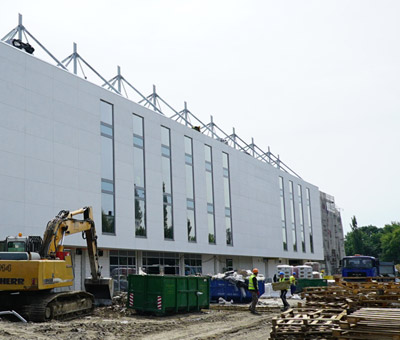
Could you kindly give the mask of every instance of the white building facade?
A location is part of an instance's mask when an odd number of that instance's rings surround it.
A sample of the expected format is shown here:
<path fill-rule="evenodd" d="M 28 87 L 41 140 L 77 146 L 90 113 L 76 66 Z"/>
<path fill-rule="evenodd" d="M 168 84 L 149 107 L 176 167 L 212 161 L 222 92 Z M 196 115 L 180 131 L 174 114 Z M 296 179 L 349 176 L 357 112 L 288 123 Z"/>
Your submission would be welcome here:
<path fill-rule="evenodd" d="M 152 273 L 161 272 L 181 275 L 198 272 L 212 274 L 224 270 L 256 267 L 269 278 L 274 274 L 276 265 L 290 260 L 307 261 L 323 260 L 320 194 L 316 186 L 199 132 L 13 47 L 0 41 L 0 213 L 0 239 L 21 232 L 26 235 L 43 235 L 46 223 L 61 210 L 75 210 L 88 205 L 93 207 L 104 277 L 121 267 L 134 272 L 139 266 Z M 90 272 L 85 250 L 85 242 L 78 234 L 66 238 L 65 243 L 72 249 L 77 287 Z"/>

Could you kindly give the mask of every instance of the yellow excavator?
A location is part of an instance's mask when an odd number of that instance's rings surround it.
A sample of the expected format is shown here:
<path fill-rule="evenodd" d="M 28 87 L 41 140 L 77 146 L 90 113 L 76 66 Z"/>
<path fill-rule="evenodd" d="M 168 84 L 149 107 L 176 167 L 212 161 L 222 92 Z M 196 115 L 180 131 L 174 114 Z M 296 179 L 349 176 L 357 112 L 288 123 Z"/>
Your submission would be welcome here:
<path fill-rule="evenodd" d="M 101 278 L 98 254 L 96 231 L 91 207 L 85 207 L 73 212 L 63 210 L 47 224 L 43 239 L 38 236 L 25 236 L 7 237 L 5 241 L 0 242 L 0 285 L 0 311 L 13 310 L 28 320 L 38 322 L 46 321 L 55 318 L 71 317 L 75 315 L 91 312 L 95 305 L 111 305 L 113 283 L 111 278 Z M 74 270 L 70 251 L 64 249 L 64 237 L 80 232 L 86 240 L 92 277 L 85 279 L 85 291 L 76 291 L 66 290 L 74 284 Z M 82 215 L 82 219 L 77 219 L 75 215 Z"/>

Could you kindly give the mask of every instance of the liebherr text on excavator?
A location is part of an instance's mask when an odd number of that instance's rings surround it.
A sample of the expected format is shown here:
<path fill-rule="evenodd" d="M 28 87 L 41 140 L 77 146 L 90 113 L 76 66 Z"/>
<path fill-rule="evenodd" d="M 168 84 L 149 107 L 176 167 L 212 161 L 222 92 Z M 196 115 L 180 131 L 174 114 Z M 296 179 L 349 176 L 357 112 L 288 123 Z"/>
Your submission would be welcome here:
<path fill-rule="evenodd" d="M 55 218 L 48 222 L 43 239 L 38 236 L 25 236 L 7 237 L 5 241 L 0 242 L 0 285 L 0 310 L 14 310 L 30 321 L 42 321 L 89 312 L 93 309 L 95 305 L 111 304 L 112 292 L 112 279 L 101 277 L 98 258 L 97 239 L 93 216 L 92 207 L 85 207 L 76 211 L 68 211 L 62 210 Z M 74 280 L 74 273 L 70 251 L 64 250 L 64 240 L 66 236 L 81 232 L 86 240 L 91 270 L 91 278 L 85 279 L 85 291 L 71 291 L 64 287 L 72 287 Z M 82 219 L 77 219 L 75 215 L 82 215 Z"/>

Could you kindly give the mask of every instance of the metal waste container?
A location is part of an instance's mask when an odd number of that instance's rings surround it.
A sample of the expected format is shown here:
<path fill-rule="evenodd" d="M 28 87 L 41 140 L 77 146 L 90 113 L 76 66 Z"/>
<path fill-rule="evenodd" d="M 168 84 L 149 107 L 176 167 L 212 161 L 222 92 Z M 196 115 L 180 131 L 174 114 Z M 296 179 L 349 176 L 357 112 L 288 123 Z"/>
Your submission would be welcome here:
<path fill-rule="evenodd" d="M 248 289 L 243 287 L 239 287 L 235 283 L 225 279 L 212 279 L 210 283 L 210 289 L 211 301 L 217 301 L 220 297 L 228 301 L 232 300 L 235 302 L 245 303 L 250 302 L 252 298 L 251 293 Z M 258 285 L 260 296 L 265 293 L 265 280 L 259 280 Z M 248 280 L 245 280 L 246 284 L 246 288 L 248 285 Z"/>
<path fill-rule="evenodd" d="M 209 308 L 210 292 L 210 285 L 208 277 L 186 276 L 171 276 L 149 275 L 128 275 L 128 288 L 127 307 L 135 310 L 140 313 L 152 313 L 158 315 L 163 315 L 171 313 L 197 311 Z"/>

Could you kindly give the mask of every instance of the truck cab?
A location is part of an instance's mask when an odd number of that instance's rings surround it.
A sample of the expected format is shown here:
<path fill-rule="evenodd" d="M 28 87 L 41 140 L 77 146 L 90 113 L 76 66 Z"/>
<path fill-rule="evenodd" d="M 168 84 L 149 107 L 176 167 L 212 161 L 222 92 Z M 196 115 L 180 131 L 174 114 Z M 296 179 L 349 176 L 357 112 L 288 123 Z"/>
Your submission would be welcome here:
<path fill-rule="evenodd" d="M 377 277 L 379 274 L 379 260 L 374 257 L 370 256 L 354 255 L 356 256 L 347 256 L 343 258 L 342 263 L 342 278 L 356 278 Z"/>

